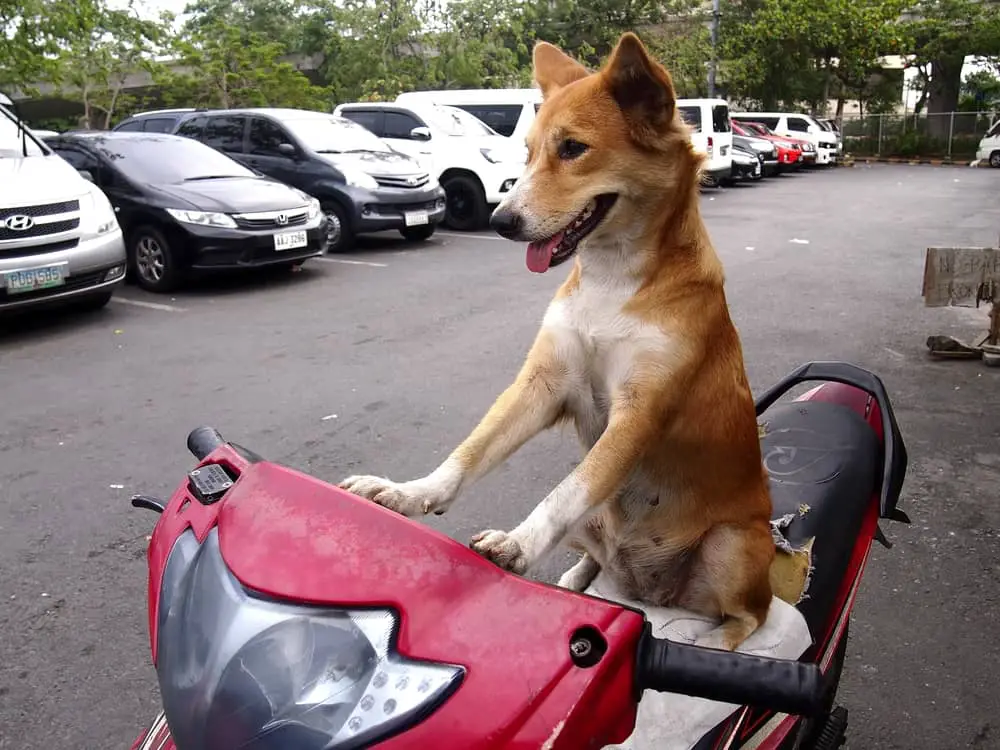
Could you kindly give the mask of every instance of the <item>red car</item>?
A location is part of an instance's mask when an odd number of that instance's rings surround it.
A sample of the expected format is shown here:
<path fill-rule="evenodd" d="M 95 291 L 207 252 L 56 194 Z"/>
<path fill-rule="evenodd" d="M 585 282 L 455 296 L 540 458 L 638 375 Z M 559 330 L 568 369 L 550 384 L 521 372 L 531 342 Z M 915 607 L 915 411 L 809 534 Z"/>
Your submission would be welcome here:
<path fill-rule="evenodd" d="M 762 124 L 756 122 L 732 120 L 733 131 L 743 136 L 764 138 L 775 143 L 778 153 L 779 166 L 785 169 L 798 169 L 805 164 L 814 163 L 816 159 L 815 149 L 812 144 L 804 140 L 778 135 Z"/>

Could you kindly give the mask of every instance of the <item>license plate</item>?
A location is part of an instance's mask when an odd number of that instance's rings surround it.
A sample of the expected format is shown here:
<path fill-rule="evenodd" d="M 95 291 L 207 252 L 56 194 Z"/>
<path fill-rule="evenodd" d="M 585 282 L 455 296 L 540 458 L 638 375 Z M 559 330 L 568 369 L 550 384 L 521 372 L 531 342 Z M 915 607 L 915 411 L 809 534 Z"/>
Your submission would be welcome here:
<path fill-rule="evenodd" d="M 413 212 L 406 212 L 404 215 L 405 225 L 409 227 L 414 226 L 425 225 L 429 223 L 429 216 L 427 211 L 417 211 Z"/>
<path fill-rule="evenodd" d="M 276 251 L 282 251 L 305 247 L 309 244 L 306 231 L 294 231 L 292 232 L 280 233 L 274 235 L 274 247 Z"/>
<path fill-rule="evenodd" d="M 65 284 L 66 263 L 42 267 L 8 272 L 4 274 L 4 285 L 10 295 L 55 287 Z"/>

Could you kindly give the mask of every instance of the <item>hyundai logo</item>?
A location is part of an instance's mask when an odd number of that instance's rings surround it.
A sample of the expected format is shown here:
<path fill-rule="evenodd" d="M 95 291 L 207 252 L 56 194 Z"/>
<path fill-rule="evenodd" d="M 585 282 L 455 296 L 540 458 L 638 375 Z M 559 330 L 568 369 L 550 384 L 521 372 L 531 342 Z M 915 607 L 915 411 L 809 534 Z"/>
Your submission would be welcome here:
<path fill-rule="evenodd" d="M 288 222 L 288 216 L 284 213 L 279 213 L 276 217 L 276 223 L 279 225 L 286 225 Z"/>
<path fill-rule="evenodd" d="M 4 226 L 11 231 L 24 231 L 28 230 L 34 226 L 33 218 L 27 215 L 20 214 L 18 215 L 12 215 L 7 217 L 4 222 Z"/>

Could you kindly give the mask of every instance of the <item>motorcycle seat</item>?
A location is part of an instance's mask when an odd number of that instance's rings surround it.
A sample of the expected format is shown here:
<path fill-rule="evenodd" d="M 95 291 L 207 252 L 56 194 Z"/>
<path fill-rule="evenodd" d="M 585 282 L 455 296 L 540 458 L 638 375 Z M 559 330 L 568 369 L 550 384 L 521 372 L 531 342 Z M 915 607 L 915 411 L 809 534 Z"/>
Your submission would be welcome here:
<path fill-rule="evenodd" d="M 764 434 L 761 441 L 762 459 L 769 475 L 774 519 L 791 514 L 794 519 L 782 531 L 792 546 L 798 548 L 812 538 L 812 574 L 805 596 L 798 604 L 814 638 L 822 637 L 821 630 L 828 619 L 858 536 L 865 513 L 878 487 L 881 451 L 876 434 L 860 415 L 846 406 L 822 401 L 798 401 L 773 405 L 759 418 Z"/>

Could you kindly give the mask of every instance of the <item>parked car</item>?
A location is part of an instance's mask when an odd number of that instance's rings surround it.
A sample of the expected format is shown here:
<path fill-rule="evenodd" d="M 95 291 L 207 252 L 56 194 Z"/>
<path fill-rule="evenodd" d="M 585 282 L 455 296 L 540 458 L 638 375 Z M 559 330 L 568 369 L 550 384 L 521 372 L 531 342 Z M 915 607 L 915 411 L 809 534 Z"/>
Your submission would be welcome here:
<path fill-rule="evenodd" d="M 709 180 L 716 183 L 726 180 L 732 173 L 732 131 L 728 103 L 722 99 L 678 99 L 677 109 L 693 131 L 691 137 L 693 146 L 708 157 L 705 173 Z"/>
<path fill-rule="evenodd" d="M 340 104 L 334 110 L 336 114 L 353 120 L 387 142 L 392 148 L 418 159 L 425 169 L 437 177 L 448 197 L 444 223 L 453 229 L 465 231 L 486 228 L 490 207 L 499 203 L 523 172 L 528 153 L 523 144 L 515 144 L 466 111 L 455 107 L 421 102 L 404 106 L 393 103 L 360 103 Z"/>
<path fill-rule="evenodd" d="M 182 120 L 189 114 L 200 110 L 193 108 L 175 108 L 169 109 L 151 110 L 135 114 L 123 120 L 111 129 L 115 132 L 123 131 L 130 132 L 155 132 L 172 133 L 178 124 Z"/>
<path fill-rule="evenodd" d="M 471 89 L 406 92 L 397 96 L 395 103 L 404 106 L 415 103 L 428 103 L 452 106 L 462 109 L 476 117 L 498 133 L 518 144 L 523 143 L 542 103 L 542 95 L 540 89 L 533 87 L 513 89 Z"/>
<path fill-rule="evenodd" d="M 992 124 L 992 125 L 980 142 L 978 146 L 977 155 L 977 161 L 988 163 L 991 167 L 1000 168 L 1000 118 Z"/>
<path fill-rule="evenodd" d="M 126 258 L 122 232 L 111 205 L 103 193 L 44 144 L 14 113 L 12 102 L 6 95 L 0 94 L 0 311 L 68 303 L 89 308 L 100 308 L 108 303 L 114 291 L 125 279 Z"/>
<path fill-rule="evenodd" d="M 773 142 L 777 151 L 778 171 L 786 171 L 798 169 L 802 166 L 803 153 L 800 143 L 776 135 L 763 125 L 751 122 L 743 122 L 733 119 L 732 124 L 734 135 L 757 137 Z"/>
<path fill-rule="evenodd" d="M 754 181 L 760 180 L 763 176 L 763 157 L 758 153 L 734 144 L 732 151 L 732 160 L 731 177 L 725 182 L 741 181 L 745 180 Z"/>
<path fill-rule="evenodd" d="M 318 201 L 306 193 L 254 172 L 221 153 L 194 140 L 168 134 L 133 132 L 91 132 L 60 135 L 47 141 L 53 150 L 107 193 L 125 233 L 130 273 L 139 285 L 153 292 L 167 292 L 181 284 L 190 271 L 216 271 L 275 265 L 290 268 L 324 252 L 326 245 L 326 223 Z"/>
<path fill-rule="evenodd" d="M 836 120 L 827 118 L 817 118 L 817 121 L 821 127 L 832 135 L 835 139 L 837 150 L 837 155 L 839 159 L 843 154 L 843 139 L 841 130 Z"/>
<path fill-rule="evenodd" d="M 760 156 L 763 176 L 771 176 L 778 173 L 779 167 L 778 146 L 773 142 L 760 136 L 743 134 L 747 131 L 737 130 L 738 126 L 733 123 L 733 145 L 734 149 L 738 147 Z"/>
<path fill-rule="evenodd" d="M 406 240 L 425 241 L 432 235 L 445 216 L 445 194 L 438 182 L 415 160 L 390 148 L 387 144 L 353 121 L 325 113 L 296 109 L 257 109 L 204 110 L 185 117 L 175 129 L 175 133 L 203 142 L 251 168 L 318 198 L 327 218 L 329 251 L 340 252 L 352 248 L 357 235 L 397 229 Z"/>
<path fill-rule="evenodd" d="M 837 148 L 835 138 L 814 119 L 810 115 L 798 113 L 754 113 L 737 113 L 733 117 L 740 122 L 755 122 L 766 126 L 777 135 L 801 140 L 810 143 L 815 154 L 815 164 L 826 165 L 837 162 Z"/>

